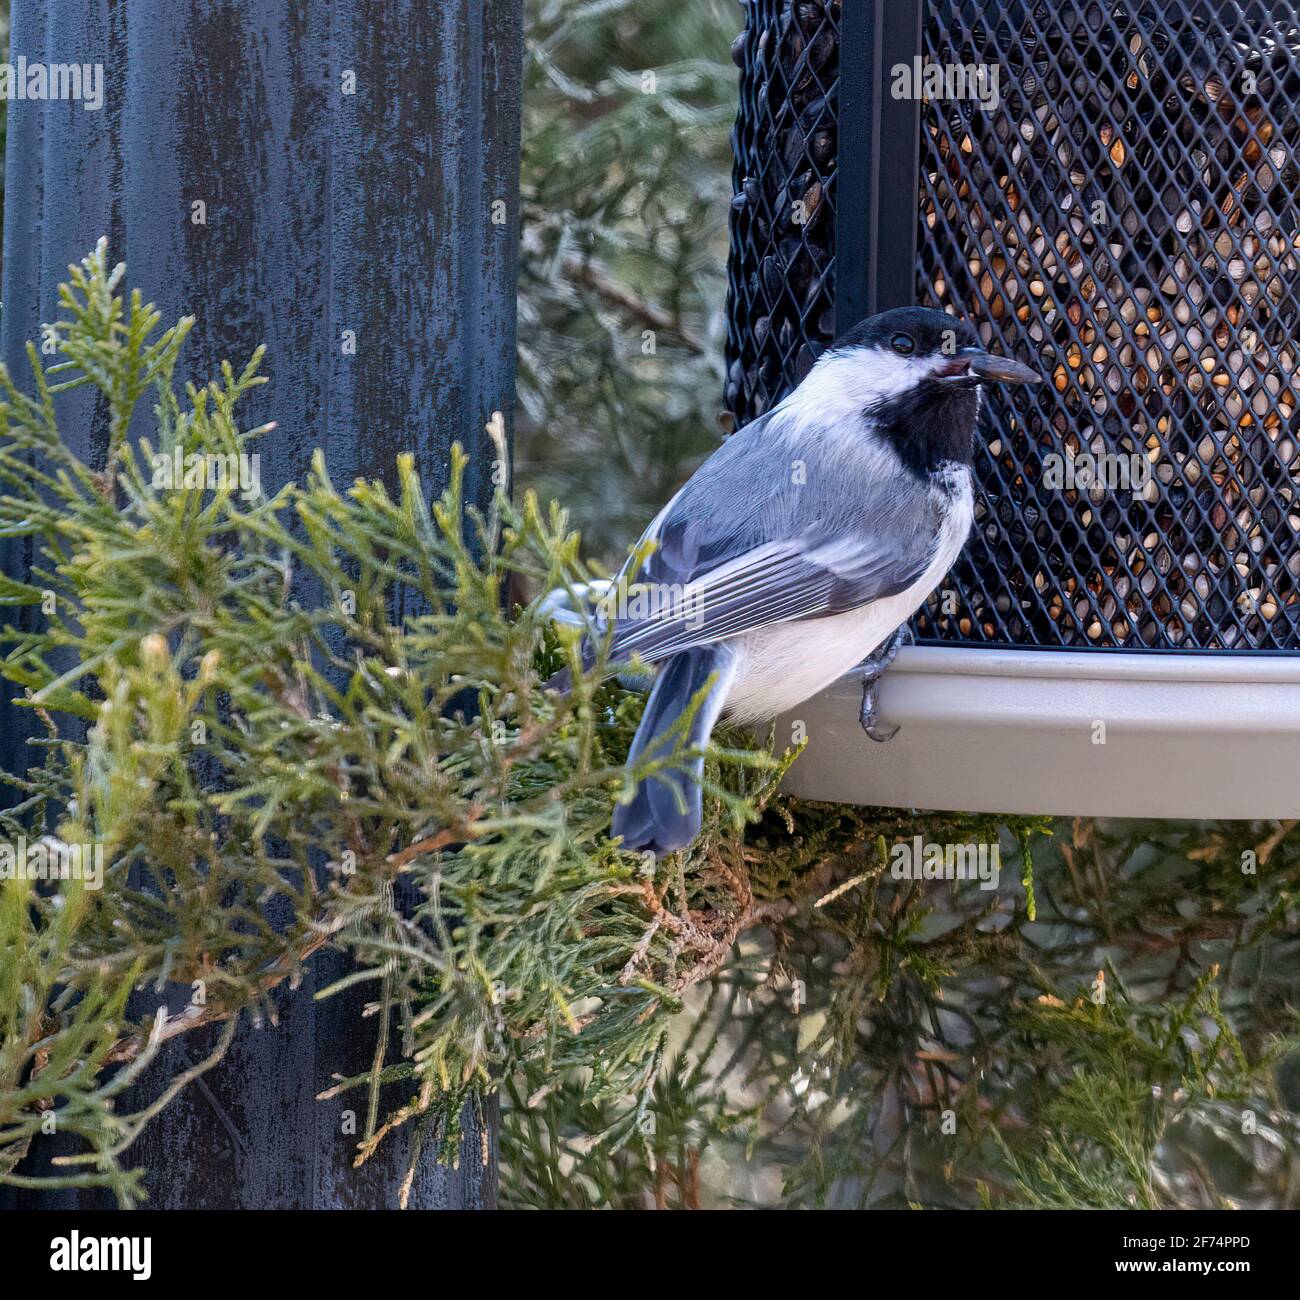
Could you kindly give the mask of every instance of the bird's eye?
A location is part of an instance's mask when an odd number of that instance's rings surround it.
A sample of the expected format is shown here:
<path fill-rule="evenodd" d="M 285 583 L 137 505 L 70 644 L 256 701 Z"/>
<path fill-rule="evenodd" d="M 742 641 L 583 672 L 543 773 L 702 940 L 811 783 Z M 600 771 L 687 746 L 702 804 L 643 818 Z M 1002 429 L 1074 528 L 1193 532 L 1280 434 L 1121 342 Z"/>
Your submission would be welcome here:
<path fill-rule="evenodd" d="M 915 343 L 911 336 L 904 333 L 900 333 L 893 336 L 891 340 L 891 347 L 897 353 L 904 356 L 913 354 L 915 347 Z"/>

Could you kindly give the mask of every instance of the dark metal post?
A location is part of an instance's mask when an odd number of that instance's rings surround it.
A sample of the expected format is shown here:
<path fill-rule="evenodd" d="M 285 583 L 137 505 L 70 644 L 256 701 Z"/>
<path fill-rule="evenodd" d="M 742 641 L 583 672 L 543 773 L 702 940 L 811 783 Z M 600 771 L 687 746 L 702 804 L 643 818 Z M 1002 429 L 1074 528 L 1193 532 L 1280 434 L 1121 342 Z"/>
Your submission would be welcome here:
<path fill-rule="evenodd" d="M 914 303 L 916 275 L 920 98 L 892 99 L 890 70 L 899 63 L 910 64 L 921 52 L 922 0 L 861 0 L 843 5 L 840 38 L 837 197 L 835 326 L 837 335 L 872 313 Z"/>
<path fill-rule="evenodd" d="M 14 99 L 9 106 L 2 352 L 21 384 L 25 342 L 57 314 L 56 285 L 101 234 L 167 322 L 188 311 L 199 318 L 185 355 L 186 374 L 201 381 L 266 342 L 269 383 L 249 398 L 245 422 L 275 419 L 279 428 L 260 450 L 268 484 L 301 477 L 314 447 L 324 448 L 336 479 L 390 473 L 397 452 L 412 450 L 431 493 L 444 483 L 451 441 L 460 440 L 473 455 L 466 495 L 486 506 L 492 445 L 484 429 L 496 410 L 510 418 L 513 388 L 522 0 L 260 0 L 13 0 L 12 59 L 102 66 L 104 105 Z M 137 1144 L 154 1207 L 356 1207 L 393 1205 L 406 1151 L 400 1138 L 359 1172 L 350 1169 L 354 1139 L 340 1134 L 339 1103 L 315 1101 L 333 1071 L 351 1072 L 365 1062 L 370 1040 L 346 998 L 316 1004 L 310 982 L 283 1000 L 279 1026 L 242 1032 L 224 1063 L 171 1106 Z M 457 1173 L 421 1161 L 410 1204 L 427 1208 L 491 1203 L 495 1170 L 472 1123 Z M 64 410 L 83 456 L 103 455 L 104 415 L 87 399 Z M 8 708 L 0 704 L 0 766 L 20 770 L 33 762 Z M 164 1075 L 206 1045 L 181 1039 L 161 1064 Z M 95 1197 L 51 1194 L 40 1203 L 72 1207 L 100 1204 Z M 0 561 L 20 571 L 26 557 L 12 546 Z"/>

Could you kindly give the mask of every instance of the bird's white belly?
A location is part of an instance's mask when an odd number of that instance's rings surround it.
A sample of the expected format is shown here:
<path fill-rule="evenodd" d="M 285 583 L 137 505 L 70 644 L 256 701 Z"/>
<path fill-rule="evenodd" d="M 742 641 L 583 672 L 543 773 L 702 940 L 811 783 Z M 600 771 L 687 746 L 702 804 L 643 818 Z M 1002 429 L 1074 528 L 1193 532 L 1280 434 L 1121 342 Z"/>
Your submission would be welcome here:
<path fill-rule="evenodd" d="M 739 723 L 767 720 L 791 708 L 830 685 L 882 644 L 916 609 L 929 591 L 912 589 L 857 610 L 813 620 L 779 624 L 739 637 L 740 664 L 725 706 L 726 715 Z"/>

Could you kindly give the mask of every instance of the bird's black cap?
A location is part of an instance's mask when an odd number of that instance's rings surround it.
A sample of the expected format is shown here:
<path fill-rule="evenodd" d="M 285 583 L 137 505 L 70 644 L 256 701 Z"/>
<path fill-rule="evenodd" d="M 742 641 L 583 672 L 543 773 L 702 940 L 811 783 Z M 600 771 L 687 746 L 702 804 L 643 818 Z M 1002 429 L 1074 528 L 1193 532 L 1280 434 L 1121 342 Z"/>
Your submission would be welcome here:
<path fill-rule="evenodd" d="M 838 349 L 859 346 L 889 349 L 895 335 L 906 334 L 914 341 L 916 354 L 921 355 L 953 350 L 955 337 L 955 348 L 980 346 L 980 340 L 974 327 L 967 321 L 939 310 L 920 307 L 901 307 L 873 315 L 856 324 L 835 341 L 834 347 Z"/>

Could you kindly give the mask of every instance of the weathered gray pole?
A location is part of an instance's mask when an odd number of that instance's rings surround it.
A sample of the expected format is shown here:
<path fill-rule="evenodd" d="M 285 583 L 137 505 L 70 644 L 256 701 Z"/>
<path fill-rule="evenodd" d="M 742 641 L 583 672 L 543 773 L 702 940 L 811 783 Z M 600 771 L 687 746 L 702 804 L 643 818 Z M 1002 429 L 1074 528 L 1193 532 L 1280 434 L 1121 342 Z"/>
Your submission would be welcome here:
<path fill-rule="evenodd" d="M 522 0 L 13 0 L 12 61 L 102 68 L 102 106 L 81 102 L 13 99 L 9 106 L 1 351 L 15 376 L 27 373 L 23 347 L 56 312 L 56 285 L 102 234 L 166 322 L 188 311 L 197 317 L 183 369 L 200 382 L 265 342 L 270 383 L 249 397 L 245 423 L 279 422 L 271 441 L 259 445 L 267 484 L 302 478 L 314 447 L 325 449 L 335 479 L 389 475 L 397 452 L 411 449 L 430 492 L 440 490 L 454 439 L 472 451 L 468 496 L 486 505 L 491 444 L 483 428 L 498 409 L 509 419 L 513 388 Z M 155 1208 L 392 1206 L 406 1151 L 399 1140 L 360 1171 L 350 1169 L 354 1139 L 340 1134 L 339 1103 L 313 1100 L 333 1072 L 352 1073 L 368 1060 L 371 1033 L 359 1026 L 356 1000 L 313 1001 L 313 983 L 282 997 L 279 1027 L 243 1031 L 223 1064 L 175 1102 L 136 1145 Z M 472 1129 L 457 1173 L 423 1162 L 409 1203 L 417 1207 L 489 1204 L 495 1169 L 481 1165 L 479 1134 Z M 67 427 L 86 457 L 104 454 L 104 414 L 87 399 Z M 21 770 L 32 764 L 11 709 L 0 704 L 0 767 Z M 197 1059 L 208 1041 L 179 1042 L 134 1099 L 140 1103 L 182 1059 Z M 10 1203 L 90 1207 L 104 1202 L 91 1194 L 24 1194 Z M 22 548 L 10 547 L 0 558 L 8 571 L 22 570 Z"/>

